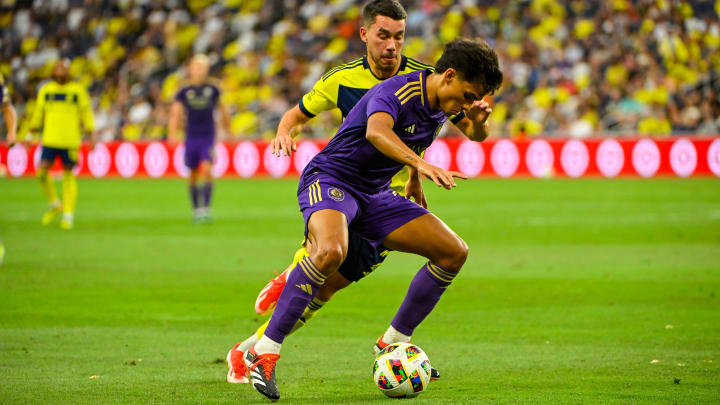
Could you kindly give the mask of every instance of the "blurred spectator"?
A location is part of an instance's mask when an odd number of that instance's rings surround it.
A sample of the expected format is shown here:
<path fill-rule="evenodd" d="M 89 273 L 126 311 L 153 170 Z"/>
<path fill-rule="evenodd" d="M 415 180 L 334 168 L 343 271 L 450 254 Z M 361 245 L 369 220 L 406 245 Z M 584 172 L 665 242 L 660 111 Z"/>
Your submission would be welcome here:
<path fill-rule="evenodd" d="M 231 108 L 234 136 L 272 138 L 282 113 L 298 101 L 320 76 L 331 67 L 362 55 L 364 47 L 357 35 L 361 3 L 347 0 L 318 1 L 278 0 L 226 0 L 219 3 L 208 0 L 75 0 L 26 2 L 11 0 L 0 3 L 0 71 L 7 79 L 13 100 L 21 118 L 20 135 L 26 130 L 37 88 L 48 76 L 53 61 L 61 57 L 72 57 L 71 75 L 89 86 L 101 139 L 161 139 L 165 137 L 168 105 L 184 75 L 184 64 L 194 52 L 209 54 L 213 74 L 220 80 L 225 103 Z M 416 0 L 403 2 L 409 14 L 404 54 L 433 64 L 444 43 L 457 36 L 482 36 L 497 49 L 507 81 L 494 99 L 493 130 L 494 136 L 524 136 L 553 135 L 583 138 L 597 134 L 717 134 L 720 129 L 720 1 L 641 0 L 583 1 L 523 0 L 480 1 Z M 328 113 L 304 129 L 307 136 L 330 137 L 339 125 L 339 114 Z"/>

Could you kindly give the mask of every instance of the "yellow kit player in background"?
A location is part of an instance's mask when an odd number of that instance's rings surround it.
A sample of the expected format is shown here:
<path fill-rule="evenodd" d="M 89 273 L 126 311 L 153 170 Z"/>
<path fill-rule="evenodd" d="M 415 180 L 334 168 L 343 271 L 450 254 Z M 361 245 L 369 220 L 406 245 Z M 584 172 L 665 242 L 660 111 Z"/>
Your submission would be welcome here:
<path fill-rule="evenodd" d="M 42 130 L 42 152 L 41 159 L 37 172 L 37 177 L 48 200 L 49 208 L 42 218 L 42 224 L 48 226 L 62 212 L 61 228 L 68 230 L 73 228 L 75 207 L 77 198 L 77 181 L 72 170 L 77 163 L 79 149 L 84 133 L 93 133 L 94 121 L 88 93 L 81 83 L 70 81 L 69 72 L 69 61 L 61 60 L 53 67 L 52 80 L 41 87 L 38 93 L 36 106 L 31 121 L 31 131 Z M 61 159 L 63 168 L 62 191 L 62 205 L 58 197 L 49 170 L 58 157 Z"/>
<path fill-rule="evenodd" d="M 9 93 L 1 74 L 0 77 L 0 109 L 1 109 L 7 132 L 6 142 L 10 147 L 14 144 L 16 140 L 17 120 L 17 116 L 10 100 Z M 5 249 L 1 239 L 0 241 L 0 265 L 3 263 L 5 254 Z"/>

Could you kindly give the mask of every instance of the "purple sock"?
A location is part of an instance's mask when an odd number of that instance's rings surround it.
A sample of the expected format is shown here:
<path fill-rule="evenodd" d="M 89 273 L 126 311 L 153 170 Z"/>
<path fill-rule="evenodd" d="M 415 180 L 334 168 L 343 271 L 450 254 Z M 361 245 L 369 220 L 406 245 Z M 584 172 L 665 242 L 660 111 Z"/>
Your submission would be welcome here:
<path fill-rule="evenodd" d="M 209 207 L 211 199 L 212 189 L 213 185 L 209 182 L 204 184 L 202 189 L 203 195 L 203 207 Z"/>
<path fill-rule="evenodd" d="M 443 293 L 451 283 L 455 275 L 428 261 L 418 272 L 410 284 L 409 289 L 404 300 L 396 314 L 391 324 L 395 329 L 405 335 L 412 336 L 414 330 L 426 317 L 431 312 Z"/>
<path fill-rule="evenodd" d="M 190 187 L 191 201 L 192 199 L 193 208 L 196 209 L 199 207 L 199 202 L 200 192 L 199 187 L 195 184 L 191 184 Z"/>
<path fill-rule="evenodd" d="M 319 272 L 308 256 L 297 264 L 288 276 L 286 285 L 281 294 L 278 300 L 270 322 L 264 333 L 269 338 L 278 343 L 282 343 L 286 335 L 290 333 L 292 329 L 325 280 L 326 276 Z"/>

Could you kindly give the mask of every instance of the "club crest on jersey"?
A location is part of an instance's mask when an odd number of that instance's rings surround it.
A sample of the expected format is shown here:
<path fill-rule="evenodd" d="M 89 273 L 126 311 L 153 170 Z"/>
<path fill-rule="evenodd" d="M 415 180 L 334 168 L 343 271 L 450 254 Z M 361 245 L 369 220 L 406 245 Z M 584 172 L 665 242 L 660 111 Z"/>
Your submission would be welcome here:
<path fill-rule="evenodd" d="M 211 97 L 212 95 L 212 88 L 208 86 L 205 86 L 203 90 L 203 95 L 206 97 Z"/>
<path fill-rule="evenodd" d="M 332 199 L 339 202 L 344 200 L 345 196 L 343 191 L 339 189 L 335 188 L 330 188 L 328 191 L 328 196 Z"/>

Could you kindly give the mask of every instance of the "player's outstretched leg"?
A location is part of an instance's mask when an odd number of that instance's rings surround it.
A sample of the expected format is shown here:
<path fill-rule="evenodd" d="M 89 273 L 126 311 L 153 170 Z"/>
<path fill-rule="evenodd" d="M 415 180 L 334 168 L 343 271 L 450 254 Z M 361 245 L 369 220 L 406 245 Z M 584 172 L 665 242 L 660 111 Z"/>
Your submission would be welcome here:
<path fill-rule="evenodd" d="M 287 277 L 293 269 L 297 266 L 298 262 L 308 256 L 306 249 L 303 247 L 295 252 L 292 263 L 281 273 L 267 283 L 259 293 L 255 303 L 255 311 L 260 315 L 267 315 L 271 313 L 275 306 L 287 282 Z"/>
<path fill-rule="evenodd" d="M 432 214 L 426 214 L 409 222 L 391 233 L 384 242 L 385 246 L 391 249 L 418 254 L 429 259 L 413 278 L 405 298 L 392 321 L 390 326 L 377 342 L 375 348 L 377 352 L 390 343 L 409 342 L 415 329 L 433 309 L 462 267 L 467 257 L 468 249 L 467 244 L 439 219 Z M 433 369 L 430 377 L 439 378 L 439 372 Z"/>
<path fill-rule="evenodd" d="M 199 188 L 200 195 L 201 199 L 200 203 L 201 220 L 205 223 L 212 223 L 212 217 L 210 213 L 210 204 L 213 187 L 213 182 L 211 170 L 212 168 L 212 163 L 208 160 L 203 160 L 201 163 L 199 168 L 200 174 L 203 180 L 203 184 Z"/>
<path fill-rule="evenodd" d="M 284 339 L 291 331 L 328 276 L 336 271 L 345 258 L 348 242 L 347 219 L 342 212 L 330 209 L 323 209 L 313 213 L 308 222 L 308 236 L 311 243 L 310 256 L 300 261 L 288 276 L 287 285 L 283 290 L 269 324 L 262 337 L 245 355 L 246 365 L 250 372 L 253 387 L 263 395 L 271 399 L 279 399 L 279 392 L 275 377 L 275 367 Z"/>
<path fill-rule="evenodd" d="M 50 225 L 59 215 L 62 211 L 60 200 L 58 198 L 56 190 L 49 172 L 50 163 L 42 160 L 38 168 L 36 176 L 47 199 L 48 203 L 48 209 L 44 214 L 41 221 L 43 226 Z"/>
<path fill-rule="evenodd" d="M 71 169 L 66 169 L 63 173 L 62 189 L 63 203 L 63 217 L 60 225 L 62 229 L 69 230 L 73 228 L 74 224 L 74 215 L 78 192 L 77 185 L 77 180 Z"/>
<path fill-rule="evenodd" d="M 193 209 L 193 222 L 198 224 L 201 220 L 200 205 L 200 189 L 197 183 L 197 177 L 196 173 L 191 172 L 189 182 L 189 193 Z"/>

